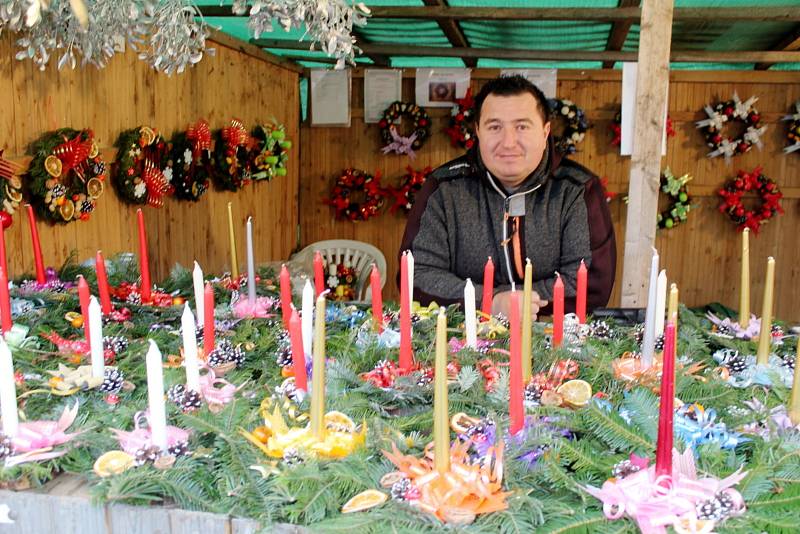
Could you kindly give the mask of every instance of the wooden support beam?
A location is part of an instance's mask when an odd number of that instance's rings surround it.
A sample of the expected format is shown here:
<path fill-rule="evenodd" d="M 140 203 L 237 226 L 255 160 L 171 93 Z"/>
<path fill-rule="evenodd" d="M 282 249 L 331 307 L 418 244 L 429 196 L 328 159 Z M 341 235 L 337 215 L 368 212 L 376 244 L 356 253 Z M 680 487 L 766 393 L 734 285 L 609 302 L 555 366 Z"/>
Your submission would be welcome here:
<path fill-rule="evenodd" d="M 443 32 L 452 46 L 459 48 L 469 48 L 470 45 L 458 21 L 451 19 L 439 20 L 437 22 L 440 28 Z M 426 6 L 448 6 L 447 0 L 423 0 Z M 478 58 L 462 57 L 466 67 L 473 68 L 477 67 Z"/>
<path fill-rule="evenodd" d="M 631 158 L 621 298 L 621 307 L 644 307 L 647 303 L 649 267 L 655 242 L 660 182 L 662 137 L 665 125 L 665 113 L 669 80 L 670 48 L 674 0 L 649 0 L 644 2 L 641 24 L 636 95 L 637 105 L 633 124 L 637 125 Z"/>
<path fill-rule="evenodd" d="M 493 58 L 498 59 L 554 61 L 636 61 L 639 56 L 637 52 L 589 51 L 577 50 L 529 50 L 525 49 L 432 47 L 360 43 L 359 47 L 367 54 L 443 57 Z M 715 51 L 673 51 L 668 58 L 673 62 L 709 62 L 750 63 L 762 61 L 779 62 L 800 62 L 800 51 L 737 51 L 733 52 Z M 270 39 L 256 39 L 249 41 L 255 45 L 267 48 L 276 48 L 300 50 L 308 50 L 310 44 L 306 42 Z"/>
<path fill-rule="evenodd" d="M 230 48 L 257 59 L 271 63 L 298 73 L 302 73 L 303 67 L 292 61 L 264 50 L 262 48 L 236 38 L 221 31 L 211 28 L 209 36 L 209 40 Z"/>
<path fill-rule="evenodd" d="M 606 48 L 607 51 L 620 51 L 624 44 L 630 29 L 634 21 L 630 20 L 622 20 L 614 22 L 609 35 Z M 619 0 L 618 7 L 624 8 L 629 7 L 638 7 L 640 0 Z M 604 61 L 602 67 L 605 68 L 613 68 L 615 61 Z"/>
<path fill-rule="evenodd" d="M 771 48 L 772 50 L 781 51 L 795 51 L 800 50 L 800 25 L 796 25 L 793 30 L 779 39 Z M 763 62 L 755 65 L 755 70 L 766 70 L 773 65 L 773 63 Z"/>

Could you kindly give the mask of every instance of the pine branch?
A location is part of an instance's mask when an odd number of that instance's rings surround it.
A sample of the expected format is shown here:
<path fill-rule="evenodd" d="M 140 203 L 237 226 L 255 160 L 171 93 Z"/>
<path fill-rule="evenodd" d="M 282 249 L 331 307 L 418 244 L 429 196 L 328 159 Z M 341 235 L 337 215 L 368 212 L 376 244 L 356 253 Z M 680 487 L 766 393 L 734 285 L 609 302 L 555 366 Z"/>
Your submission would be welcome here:
<path fill-rule="evenodd" d="M 641 430 L 630 426 L 616 413 L 606 411 L 596 403 L 591 402 L 581 413 L 583 422 L 598 438 L 616 450 L 633 450 L 650 454 L 654 451 L 655 447 L 653 443 L 643 438 Z"/>
<path fill-rule="evenodd" d="M 602 512 L 587 512 L 585 513 L 580 513 L 570 518 L 552 520 L 544 524 L 537 532 L 543 534 L 575 534 L 592 533 L 607 521 Z"/>

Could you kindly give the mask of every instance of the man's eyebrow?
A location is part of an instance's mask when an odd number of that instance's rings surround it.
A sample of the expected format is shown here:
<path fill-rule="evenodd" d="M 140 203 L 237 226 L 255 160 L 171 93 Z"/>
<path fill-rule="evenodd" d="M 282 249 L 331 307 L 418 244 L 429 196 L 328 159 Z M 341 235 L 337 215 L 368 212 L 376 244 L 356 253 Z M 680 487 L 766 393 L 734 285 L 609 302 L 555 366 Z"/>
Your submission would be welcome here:
<path fill-rule="evenodd" d="M 528 123 L 533 124 L 533 120 L 529 118 L 521 118 L 517 119 L 513 119 L 509 122 L 518 123 Z M 501 122 L 503 121 L 499 118 L 494 117 L 486 120 L 487 123 L 494 122 Z"/>

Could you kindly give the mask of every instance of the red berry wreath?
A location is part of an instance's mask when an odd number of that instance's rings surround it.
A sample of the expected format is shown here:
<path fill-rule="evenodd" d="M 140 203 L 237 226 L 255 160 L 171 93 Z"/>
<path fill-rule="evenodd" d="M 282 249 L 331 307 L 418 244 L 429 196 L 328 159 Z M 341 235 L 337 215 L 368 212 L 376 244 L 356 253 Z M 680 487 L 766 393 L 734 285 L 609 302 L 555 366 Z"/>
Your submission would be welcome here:
<path fill-rule="evenodd" d="M 746 228 L 750 228 L 754 234 L 758 233 L 759 228 L 777 213 L 782 215 L 784 211 L 779 203 L 782 195 L 775 181 L 761 174 L 762 169 L 758 167 L 751 173 L 740 170 L 736 179 L 731 180 L 718 192 L 723 201 L 719 208 L 720 212 L 726 213 L 734 223 L 738 224 L 738 230 L 742 231 Z M 751 191 L 757 193 L 761 202 L 757 209 L 748 210 L 743 206 L 742 197 L 745 193 Z"/>
<path fill-rule="evenodd" d="M 384 204 L 386 193 L 380 186 L 380 172 L 373 176 L 357 169 L 347 168 L 337 179 L 331 191 L 331 196 L 323 201 L 334 207 L 336 220 L 365 221 L 377 215 Z M 360 195 L 362 200 L 357 200 Z"/>

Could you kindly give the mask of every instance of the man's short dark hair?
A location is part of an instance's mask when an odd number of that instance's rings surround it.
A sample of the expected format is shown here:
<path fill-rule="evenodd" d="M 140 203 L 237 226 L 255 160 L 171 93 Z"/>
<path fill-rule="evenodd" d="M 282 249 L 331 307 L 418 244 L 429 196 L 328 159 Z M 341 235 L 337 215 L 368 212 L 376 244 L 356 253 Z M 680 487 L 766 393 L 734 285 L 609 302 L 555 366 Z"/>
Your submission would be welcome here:
<path fill-rule="evenodd" d="M 512 75 L 508 76 L 501 76 L 485 83 L 475 98 L 476 122 L 479 124 L 482 107 L 485 100 L 489 95 L 506 96 L 514 96 L 526 93 L 532 94 L 536 102 L 536 107 L 542 118 L 543 123 L 548 122 L 549 112 L 549 107 L 547 99 L 541 90 L 523 76 L 519 75 Z"/>

